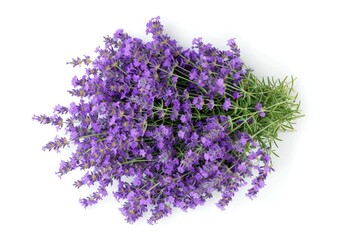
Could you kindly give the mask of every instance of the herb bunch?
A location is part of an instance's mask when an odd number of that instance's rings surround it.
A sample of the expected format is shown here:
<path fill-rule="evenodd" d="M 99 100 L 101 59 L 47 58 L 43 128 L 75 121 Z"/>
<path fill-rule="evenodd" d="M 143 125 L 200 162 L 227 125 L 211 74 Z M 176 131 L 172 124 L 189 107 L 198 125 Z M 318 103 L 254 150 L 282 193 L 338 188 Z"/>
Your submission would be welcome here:
<path fill-rule="evenodd" d="M 248 184 L 247 196 L 253 198 L 264 185 L 268 174 L 273 171 L 271 158 L 280 130 L 291 130 L 294 120 L 300 116 L 299 103 L 293 91 L 293 80 L 258 79 L 244 64 L 240 58 L 240 50 L 233 38 L 228 41 L 229 51 L 220 50 L 199 38 L 194 39 L 191 48 L 184 48 L 164 32 L 159 17 L 150 20 L 145 33 L 153 35 L 149 43 L 130 36 L 122 30 L 117 30 L 113 36 L 104 38 L 104 46 L 96 48 L 97 57 L 93 59 L 87 56 L 75 58 L 69 63 L 75 66 L 86 65 L 84 76 L 72 78 L 73 89 L 68 92 L 79 99 L 68 106 L 56 105 L 53 115 L 34 115 L 33 119 L 43 124 L 49 124 L 64 132 L 64 137 L 58 137 L 44 145 L 43 150 L 58 151 L 72 144 L 76 149 L 66 161 L 61 161 L 57 174 L 61 176 L 77 169 L 84 171 L 84 176 L 73 183 L 76 188 L 95 185 L 98 189 L 86 198 L 79 199 L 84 208 L 95 204 L 108 195 L 108 187 L 114 184 L 118 187 L 112 194 L 119 201 L 124 202 L 120 210 L 129 223 L 133 223 L 147 211 L 151 211 L 148 223 L 152 224 L 171 213 L 173 207 L 185 210 L 201 205 L 217 191 L 222 193 L 217 205 L 221 210 L 225 208 L 239 189 Z"/>

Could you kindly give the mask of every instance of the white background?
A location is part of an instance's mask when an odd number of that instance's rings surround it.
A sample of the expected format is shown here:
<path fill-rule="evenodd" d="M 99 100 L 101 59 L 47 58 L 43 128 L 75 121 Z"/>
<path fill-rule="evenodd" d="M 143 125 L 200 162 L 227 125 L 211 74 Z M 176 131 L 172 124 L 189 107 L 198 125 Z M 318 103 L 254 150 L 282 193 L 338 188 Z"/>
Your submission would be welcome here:
<path fill-rule="evenodd" d="M 360 10 L 355 1 L 230 1 L 226 0 L 216 1 L 104 1 L 13 1 L 0 2 L 0 142 L 0 239 L 221 239 L 360 239 L 359 228 L 360 207 L 359 186 L 360 167 L 359 138 L 359 102 L 360 39 L 359 34 Z M 117 28 L 123 28 L 131 35 L 146 39 L 145 25 L 150 18 L 160 15 L 166 31 L 184 46 L 189 47 L 192 39 L 199 36 L 221 48 L 226 48 L 226 40 L 235 37 L 242 50 L 242 59 L 260 76 L 273 76 L 281 78 L 291 74 L 299 78 L 295 86 L 298 91 L 306 117 L 298 121 L 295 132 L 283 134 L 279 150 L 280 158 L 274 158 L 275 172 L 269 177 L 266 188 L 252 202 L 240 192 L 225 211 L 220 211 L 214 204 L 217 198 L 187 213 L 178 210 L 154 226 L 149 226 L 144 219 L 132 225 L 127 224 L 118 210 L 119 204 L 111 197 L 94 207 L 84 210 L 78 203 L 78 198 L 86 196 L 87 190 L 77 190 L 71 184 L 78 174 L 70 174 L 61 180 L 55 175 L 61 156 L 41 151 L 41 146 L 56 135 L 56 131 L 50 127 L 39 125 L 31 121 L 32 114 L 51 113 L 56 104 L 69 102 L 67 94 L 75 70 L 64 64 L 72 58 L 93 52 L 102 42 L 102 35 L 112 35 Z"/>

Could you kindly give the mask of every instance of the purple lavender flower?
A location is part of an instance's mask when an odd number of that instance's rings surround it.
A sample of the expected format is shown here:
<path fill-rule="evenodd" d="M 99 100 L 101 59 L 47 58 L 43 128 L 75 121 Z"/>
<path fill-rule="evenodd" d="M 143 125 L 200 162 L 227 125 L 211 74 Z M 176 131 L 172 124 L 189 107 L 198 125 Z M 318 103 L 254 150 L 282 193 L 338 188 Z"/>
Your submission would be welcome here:
<path fill-rule="evenodd" d="M 193 103 L 197 109 L 202 110 L 204 103 L 203 97 L 204 96 L 200 95 L 199 96 L 194 98 Z"/>
<path fill-rule="evenodd" d="M 255 106 L 255 111 L 262 111 L 262 107 L 261 103 L 257 103 Z"/>
<path fill-rule="evenodd" d="M 216 85 L 218 88 L 217 92 L 221 95 L 223 95 L 225 92 L 224 79 L 219 79 L 216 81 Z"/>
<path fill-rule="evenodd" d="M 160 17 L 158 16 L 159 17 L 152 18 L 148 23 L 146 26 L 147 27 L 146 32 L 147 34 L 151 33 L 154 36 L 161 36 L 163 32 L 163 27 L 161 23 L 160 22 Z"/>
<path fill-rule="evenodd" d="M 255 111 L 259 112 L 259 116 L 263 118 L 264 116 L 265 118 L 266 114 L 264 111 L 261 103 L 257 103 L 255 106 Z"/>
<path fill-rule="evenodd" d="M 53 115 L 34 115 L 32 119 L 42 124 L 51 125 L 64 134 L 45 144 L 43 150 L 58 151 L 70 145 L 75 149 L 67 161 L 61 161 L 57 173 L 60 177 L 69 172 L 78 169 L 85 171 L 83 177 L 75 181 L 73 185 L 77 188 L 97 185 L 96 191 L 78 201 L 85 208 L 97 203 L 107 196 L 110 185 L 118 186 L 113 193 L 114 198 L 123 203 L 119 209 L 129 223 L 133 223 L 143 216 L 145 212 L 150 211 L 149 224 L 153 224 L 170 214 L 175 207 L 185 210 L 201 205 L 217 191 L 221 192 L 221 198 L 216 205 L 223 211 L 238 190 L 249 182 L 251 186 L 247 193 L 247 197 L 254 198 L 260 189 L 265 186 L 266 177 L 272 171 L 269 146 L 264 131 L 257 134 L 249 130 L 262 129 L 267 126 L 253 124 L 266 124 L 267 121 L 256 121 L 253 112 L 263 118 L 266 114 L 260 101 L 262 95 L 245 88 L 250 84 L 247 71 L 240 58 L 240 51 L 234 39 L 228 40 L 229 50 L 225 51 L 215 48 L 212 44 L 203 42 L 201 38 L 194 39 L 191 48 L 185 49 L 165 33 L 159 17 L 151 19 L 146 26 L 146 33 L 152 35 L 152 41 L 146 42 L 129 35 L 121 29 L 116 31 L 112 36 L 104 37 L 104 46 L 95 49 L 96 56 L 92 59 L 88 56 L 73 58 L 69 65 L 85 67 L 85 75 L 81 77 L 76 76 L 72 78 L 73 89 L 68 91 L 70 95 L 79 98 L 68 106 L 56 105 Z M 248 102 L 256 98 L 256 104 Z M 241 85 L 243 81 L 248 81 L 245 85 Z M 267 102 L 263 103 L 267 106 L 272 106 Z"/>
<path fill-rule="evenodd" d="M 231 103 L 230 98 L 229 98 L 225 99 L 225 100 L 223 104 L 223 109 L 226 111 L 228 111 L 231 105 Z"/>
<path fill-rule="evenodd" d="M 214 106 L 214 100 L 212 99 L 211 98 L 207 104 L 209 110 L 213 110 Z"/>
<path fill-rule="evenodd" d="M 241 96 L 242 98 L 242 94 L 238 91 L 234 91 L 232 94 L 232 95 L 236 100 L 240 98 Z"/>

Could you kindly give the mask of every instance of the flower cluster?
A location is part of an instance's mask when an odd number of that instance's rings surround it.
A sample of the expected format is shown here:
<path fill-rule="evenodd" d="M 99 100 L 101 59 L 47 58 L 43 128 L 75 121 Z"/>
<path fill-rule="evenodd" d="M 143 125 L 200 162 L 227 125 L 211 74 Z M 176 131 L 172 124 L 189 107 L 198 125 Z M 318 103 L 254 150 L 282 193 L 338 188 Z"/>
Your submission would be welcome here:
<path fill-rule="evenodd" d="M 44 146 L 44 150 L 59 150 L 72 144 L 76 149 L 67 161 L 61 161 L 57 175 L 61 176 L 75 169 L 80 169 L 85 172 L 83 177 L 73 183 L 76 188 L 95 185 L 98 189 L 86 198 L 80 199 L 80 203 L 85 207 L 95 204 L 108 195 L 108 187 L 115 183 L 118 189 L 112 193 L 115 198 L 124 202 L 120 210 L 129 223 L 133 223 L 147 211 L 151 212 L 148 222 L 152 224 L 171 213 L 173 207 L 177 207 L 186 210 L 201 205 L 217 191 L 223 195 L 216 205 L 221 209 L 225 208 L 239 189 L 249 183 L 248 197 L 253 198 L 264 185 L 264 181 L 273 169 L 270 159 L 273 143 L 277 138 L 278 130 L 291 125 L 293 119 L 299 116 L 298 104 L 290 94 L 291 86 L 284 81 L 268 84 L 257 79 L 250 70 L 246 69 L 240 57 L 240 50 L 233 39 L 228 41 L 229 51 L 220 50 L 198 38 L 194 39 L 190 48 L 183 48 L 165 33 L 158 17 L 150 20 L 145 33 L 152 34 L 152 40 L 148 42 L 130 36 L 122 30 L 116 31 L 113 36 L 104 38 L 104 47 L 96 49 L 97 57 L 93 59 L 87 56 L 73 59 L 70 63 L 74 66 L 85 65 L 85 76 L 72 78 L 73 89 L 68 92 L 80 99 L 69 106 L 56 106 L 52 116 L 36 115 L 32 118 L 42 124 L 51 124 L 59 130 L 65 130 L 66 137 L 57 137 Z"/>

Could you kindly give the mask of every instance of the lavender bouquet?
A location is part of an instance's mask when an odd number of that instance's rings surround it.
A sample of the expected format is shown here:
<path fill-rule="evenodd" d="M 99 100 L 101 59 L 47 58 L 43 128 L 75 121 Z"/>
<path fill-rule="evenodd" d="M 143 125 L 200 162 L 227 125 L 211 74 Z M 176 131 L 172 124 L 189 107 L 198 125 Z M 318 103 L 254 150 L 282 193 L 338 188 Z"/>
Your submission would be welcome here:
<path fill-rule="evenodd" d="M 84 171 L 83 177 L 73 183 L 76 188 L 95 185 L 96 191 L 79 202 L 85 207 L 95 204 L 108 195 L 109 186 L 115 184 L 117 190 L 112 193 L 116 200 L 124 202 L 120 210 L 129 223 L 133 223 L 147 211 L 151 211 L 147 222 L 151 224 L 171 213 L 173 207 L 185 210 L 201 205 L 217 191 L 222 193 L 217 205 L 221 210 L 225 208 L 239 189 L 248 185 L 247 196 L 253 199 L 264 185 L 268 174 L 273 171 L 271 159 L 280 130 L 291 130 L 294 119 L 300 117 L 299 104 L 293 90 L 294 79 L 289 80 L 259 79 L 241 61 L 239 48 L 233 39 L 228 41 L 229 51 L 220 50 L 198 38 L 194 39 L 191 48 L 185 49 L 163 31 L 159 17 L 150 20 L 145 31 L 153 36 L 149 43 L 130 36 L 122 30 L 117 30 L 113 36 L 104 38 L 105 45 L 96 49 L 97 58 L 86 57 L 73 59 L 70 63 L 74 66 L 85 65 L 85 76 L 72 78 L 73 89 L 68 92 L 79 99 L 68 106 L 57 105 L 52 116 L 34 115 L 33 119 L 43 124 L 53 125 L 64 133 L 63 137 L 58 137 L 44 145 L 43 150 L 57 150 L 72 145 L 75 150 L 67 160 L 61 162 L 57 173 L 60 177 L 69 172 L 78 169 Z"/>

